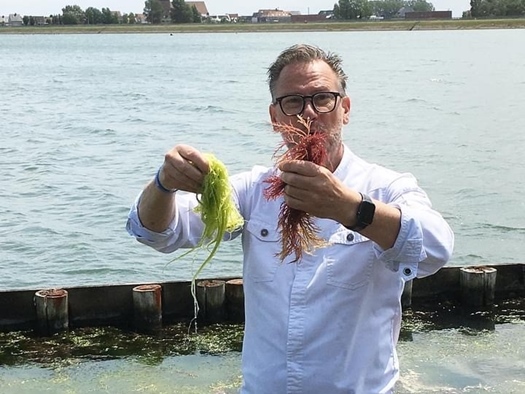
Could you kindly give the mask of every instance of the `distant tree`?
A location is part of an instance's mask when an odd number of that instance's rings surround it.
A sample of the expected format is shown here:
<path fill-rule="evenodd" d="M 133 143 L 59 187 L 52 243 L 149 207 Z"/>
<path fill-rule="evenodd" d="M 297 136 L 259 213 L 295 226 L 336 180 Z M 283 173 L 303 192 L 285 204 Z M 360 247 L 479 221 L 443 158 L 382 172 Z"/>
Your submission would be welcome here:
<path fill-rule="evenodd" d="M 471 0 L 470 3 L 471 7 L 470 11 L 470 15 L 473 17 L 478 17 L 479 15 L 479 10 L 482 0 Z"/>
<path fill-rule="evenodd" d="M 359 18 L 362 19 L 368 19 L 373 13 L 372 6 L 368 0 L 361 0 L 359 1 L 360 5 L 360 14 Z"/>
<path fill-rule="evenodd" d="M 435 11 L 433 4 L 428 2 L 424 0 L 411 0 L 405 2 L 405 6 L 412 8 L 414 12 L 424 12 Z"/>
<path fill-rule="evenodd" d="M 378 16 L 388 19 L 394 17 L 405 4 L 403 0 L 378 0 L 370 2 L 372 10 L 372 14 Z"/>
<path fill-rule="evenodd" d="M 163 9 L 162 5 L 159 0 L 146 0 L 145 3 L 144 12 L 147 21 L 153 24 L 160 24 L 162 20 L 164 10 Z"/>
<path fill-rule="evenodd" d="M 525 0 L 497 0 L 494 5 L 492 9 L 494 16 L 505 16 L 509 17 L 524 16 L 525 14 Z"/>
<path fill-rule="evenodd" d="M 506 5 L 506 15 L 509 16 L 525 16 L 525 0 L 503 0 Z"/>
<path fill-rule="evenodd" d="M 61 25 L 62 23 L 62 16 L 59 14 L 55 14 L 57 15 L 50 15 L 51 20 L 51 24 L 54 25 Z"/>
<path fill-rule="evenodd" d="M 102 12 L 98 9 L 93 7 L 90 7 L 85 10 L 86 22 L 88 24 L 93 25 L 98 24 L 102 24 L 103 22 L 103 16 Z"/>
<path fill-rule="evenodd" d="M 398 13 L 403 7 L 408 7 L 417 12 L 426 12 L 435 10 L 433 4 L 425 0 L 374 0 L 369 2 L 370 6 L 372 10 L 372 14 L 378 16 L 388 19 L 395 17 Z"/>
<path fill-rule="evenodd" d="M 26 15 L 26 17 L 25 15 L 22 19 L 25 26 L 28 26 L 30 22 L 30 17 Z"/>
<path fill-rule="evenodd" d="M 67 25 L 75 25 L 79 23 L 77 18 L 73 15 L 69 13 L 64 13 L 66 14 L 63 14 L 61 21 L 62 24 Z"/>
<path fill-rule="evenodd" d="M 368 0 L 339 0 L 338 4 L 335 4 L 333 9 L 335 18 L 342 20 L 367 19 L 372 15 L 372 8 Z"/>
<path fill-rule="evenodd" d="M 114 13 L 108 8 L 102 8 L 101 10 L 103 18 L 103 24 L 118 24 L 119 22 L 117 15 Z"/>
<path fill-rule="evenodd" d="M 192 15 L 192 22 L 195 23 L 201 23 L 202 21 L 202 19 L 201 15 L 195 6 L 194 5 L 191 7 Z"/>
<path fill-rule="evenodd" d="M 129 13 L 128 16 L 128 24 L 136 24 L 137 22 L 136 15 L 133 13 Z"/>
<path fill-rule="evenodd" d="M 491 0 L 489 1 L 486 0 L 482 1 L 480 5 L 479 10 L 480 17 L 491 17 L 495 16 L 496 12 L 495 11 L 495 2 Z"/>
<path fill-rule="evenodd" d="M 170 15 L 172 23 L 189 23 L 193 22 L 193 15 L 191 7 L 183 0 L 172 0 L 172 7 L 170 11 Z"/>
<path fill-rule="evenodd" d="M 84 24 L 85 20 L 85 13 L 80 6 L 76 5 L 70 6 L 72 5 L 68 5 L 62 9 L 63 15 L 62 19 L 62 23 L 66 25 L 80 24 Z"/>

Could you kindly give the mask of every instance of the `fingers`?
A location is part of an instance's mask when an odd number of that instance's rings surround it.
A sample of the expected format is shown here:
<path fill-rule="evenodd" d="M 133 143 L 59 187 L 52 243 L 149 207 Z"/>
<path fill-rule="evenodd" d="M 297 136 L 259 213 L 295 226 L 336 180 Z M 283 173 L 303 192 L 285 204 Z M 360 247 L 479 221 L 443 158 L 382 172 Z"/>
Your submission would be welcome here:
<path fill-rule="evenodd" d="M 310 189 L 315 185 L 319 184 L 319 182 L 325 182 L 326 178 L 330 176 L 326 169 L 313 163 L 305 161 L 288 161 L 280 164 L 278 168 L 282 171 L 280 175 L 282 181 L 288 185 L 301 189 Z"/>
<path fill-rule="evenodd" d="M 279 164 L 279 168 L 282 172 L 286 173 L 287 172 L 300 174 L 304 176 L 314 176 L 318 175 L 320 170 L 320 166 L 308 161 L 296 160 L 288 160 L 290 161 L 285 161 Z"/>
<path fill-rule="evenodd" d="M 286 185 L 284 189 L 285 198 L 288 203 L 295 204 L 290 200 L 301 201 L 314 200 L 319 190 L 323 190 L 323 195 L 326 190 L 327 177 L 314 165 L 314 167 L 307 166 L 303 166 L 301 162 L 297 162 L 297 165 L 291 165 L 283 166 L 283 171 L 280 175 L 281 179 Z M 304 162 L 311 165 L 313 163 Z"/>
<path fill-rule="evenodd" d="M 209 165 L 207 160 L 199 151 L 192 147 L 187 145 L 178 145 L 166 153 L 164 163 L 161 169 L 161 181 L 165 187 L 197 193 L 201 191 L 202 186 L 205 175 L 209 170 Z"/>
<path fill-rule="evenodd" d="M 316 165 L 310 162 L 296 161 L 291 161 L 283 164 L 280 168 L 283 171 L 280 176 L 282 180 L 286 185 L 284 189 L 284 201 L 292 208 L 307 212 L 314 216 L 326 218 L 332 218 L 339 211 L 340 203 L 344 195 L 344 187 L 329 170 L 321 166 Z"/>
<path fill-rule="evenodd" d="M 188 145 L 177 145 L 174 149 L 183 160 L 188 163 L 201 172 L 205 174 L 209 171 L 209 166 L 208 162 L 201 152 L 192 147 Z"/>

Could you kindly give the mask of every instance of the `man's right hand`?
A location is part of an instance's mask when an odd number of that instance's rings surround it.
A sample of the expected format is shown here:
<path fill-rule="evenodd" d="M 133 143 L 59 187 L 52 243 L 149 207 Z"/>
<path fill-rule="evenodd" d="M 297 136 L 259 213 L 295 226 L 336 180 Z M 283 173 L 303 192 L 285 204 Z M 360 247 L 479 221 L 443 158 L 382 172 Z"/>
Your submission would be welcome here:
<path fill-rule="evenodd" d="M 175 193 L 169 191 L 176 190 L 181 190 L 196 193 L 201 192 L 205 174 L 209 173 L 209 165 L 207 160 L 202 153 L 190 146 L 181 144 L 175 146 L 165 155 L 165 159 L 158 173 L 159 181 L 162 186 L 162 189 L 156 185 L 154 180 L 150 181 L 143 191 L 138 206 L 138 215 L 143 226 L 152 231 L 159 233 L 165 231 L 175 217 L 176 207 Z"/>
<path fill-rule="evenodd" d="M 209 163 L 202 153 L 196 149 L 188 145 L 179 144 L 166 153 L 164 162 L 159 173 L 159 179 L 163 186 L 169 189 L 174 189 L 197 193 L 201 191 L 205 175 L 209 172 Z"/>

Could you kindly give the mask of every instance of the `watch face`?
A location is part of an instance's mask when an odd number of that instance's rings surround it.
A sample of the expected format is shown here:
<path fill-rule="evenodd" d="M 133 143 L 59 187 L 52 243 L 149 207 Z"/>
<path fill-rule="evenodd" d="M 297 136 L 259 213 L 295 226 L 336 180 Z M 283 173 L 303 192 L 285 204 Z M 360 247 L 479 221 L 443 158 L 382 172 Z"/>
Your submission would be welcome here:
<path fill-rule="evenodd" d="M 375 212 L 375 205 L 372 201 L 370 197 L 362 193 L 362 201 L 359 208 L 357 216 L 358 226 L 363 228 L 371 224 L 372 224 Z"/>
<path fill-rule="evenodd" d="M 362 230 L 368 226 L 368 225 L 372 224 L 375 212 L 375 205 L 369 196 L 362 193 L 361 192 L 362 200 L 358 208 L 357 215 L 356 214 L 357 223 L 353 226 L 350 227 L 346 226 L 349 230 L 358 231 Z"/>
<path fill-rule="evenodd" d="M 359 214 L 358 220 L 360 224 L 368 225 L 372 224 L 375 212 L 375 204 L 372 202 L 368 202 L 370 201 L 363 200 Z"/>

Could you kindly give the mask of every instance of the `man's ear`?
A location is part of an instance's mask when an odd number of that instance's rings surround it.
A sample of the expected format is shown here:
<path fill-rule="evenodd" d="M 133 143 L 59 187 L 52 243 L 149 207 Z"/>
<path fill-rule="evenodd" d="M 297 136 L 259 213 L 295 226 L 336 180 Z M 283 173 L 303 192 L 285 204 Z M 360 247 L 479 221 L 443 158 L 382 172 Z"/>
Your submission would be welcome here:
<path fill-rule="evenodd" d="M 277 123 L 276 118 L 276 112 L 277 110 L 275 105 L 274 104 L 270 104 L 269 107 L 269 111 L 270 119 L 272 124 L 276 124 Z"/>
<path fill-rule="evenodd" d="M 346 97 L 342 97 L 342 106 L 344 110 L 343 120 L 343 124 L 345 124 L 345 125 L 349 123 L 350 117 L 351 101 L 349 96 L 344 96 Z"/>

